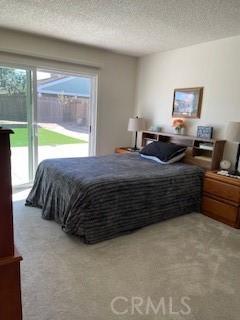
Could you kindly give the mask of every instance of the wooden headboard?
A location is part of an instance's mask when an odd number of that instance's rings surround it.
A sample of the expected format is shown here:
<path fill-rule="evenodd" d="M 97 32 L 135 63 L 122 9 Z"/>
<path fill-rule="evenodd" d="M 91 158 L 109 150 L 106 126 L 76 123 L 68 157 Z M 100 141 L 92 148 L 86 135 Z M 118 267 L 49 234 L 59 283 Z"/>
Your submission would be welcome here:
<path fill-rule="evenodd" d="M 225 144 L 225 140 L 207 139 L 186 135 L 149 131 L 142 131 L 142 146 L 144 146 L 148 143 L 152 141 L 161 141 L 170 142 L 182 145 L 187 146 L 187 150 L 186 155 L 183 160 L 183 162 L 197 165 L 207 170 L 218 170 L 222 159 Z"/>

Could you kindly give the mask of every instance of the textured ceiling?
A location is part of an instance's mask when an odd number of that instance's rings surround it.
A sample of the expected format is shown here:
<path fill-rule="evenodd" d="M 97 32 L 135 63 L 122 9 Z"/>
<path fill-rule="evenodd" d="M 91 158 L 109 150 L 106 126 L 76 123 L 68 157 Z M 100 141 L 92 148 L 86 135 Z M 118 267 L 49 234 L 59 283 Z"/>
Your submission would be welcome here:
<path fill-rule="evenodd" d="M 240 34 L 240 0 L 235 0 L 0 0 L 0 27 L 8 28 L 85 44 L 99 47 L 122 53 L 139 56 L 149 53 L 177 48 L 199 43 Z"/>

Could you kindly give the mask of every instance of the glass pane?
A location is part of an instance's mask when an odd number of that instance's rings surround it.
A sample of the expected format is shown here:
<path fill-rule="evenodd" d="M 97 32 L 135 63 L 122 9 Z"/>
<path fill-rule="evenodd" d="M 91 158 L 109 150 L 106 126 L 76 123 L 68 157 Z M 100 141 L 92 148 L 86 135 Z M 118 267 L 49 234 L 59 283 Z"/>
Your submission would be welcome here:
<path fill-rule="evenodd" d="M 29 133 L 27 104 L 28 104 L 28 93 L 27 83 L 28 79 L 26 70 L 3 67 L 0 67 L 0 126 L 13 129 L 14 133 L 11 137 L 11 150 L 12 172 L 12 182 L 14 186 L 24 184 L 29 182 Z"/>
<path fill-rule="evenodd" d="M 68 75 L 46 70 L 37 70 L 37 108 L 38 130 L 38 158 L 40 163 L 43 159 L 52 158 L 75 157 L 88 156 L 89 144 L 89 113 L 91 85 L 91 80 L 86 77 L 82 77 L 74 75 Z"/>

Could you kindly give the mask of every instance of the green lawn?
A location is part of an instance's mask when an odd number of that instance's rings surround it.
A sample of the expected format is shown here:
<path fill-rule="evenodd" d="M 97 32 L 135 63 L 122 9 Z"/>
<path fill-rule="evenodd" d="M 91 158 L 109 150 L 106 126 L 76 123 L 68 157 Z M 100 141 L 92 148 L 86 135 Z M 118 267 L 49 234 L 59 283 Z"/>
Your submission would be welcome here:
<path fill-rule="evenodd" d="M 56 145 L 73 144 L 86 143 L 86 141 L 71 137 L 42 128 L 38 128 L 38 135 L 39 145 L 41 146 L 52 145 Z M 27 146 L 28 144 L 28 133 L 27 128 L 14 128 L 14 130 L 13 128 L 14 134 L 11 135 L 11 146 L 14 147 L 20 147 Z"/>

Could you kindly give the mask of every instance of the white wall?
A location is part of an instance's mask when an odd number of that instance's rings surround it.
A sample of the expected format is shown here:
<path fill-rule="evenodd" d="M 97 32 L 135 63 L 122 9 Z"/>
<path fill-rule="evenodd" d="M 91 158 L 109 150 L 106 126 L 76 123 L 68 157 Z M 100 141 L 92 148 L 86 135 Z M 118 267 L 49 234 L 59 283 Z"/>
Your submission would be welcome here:
<path fill-rule="evenodd" d="M 97 154 L 105 154 L 114 152 L 114 147 L 122 145 L 130 145 L 131 141 L 131 135 L 127 130 L 128 118 L 134 115 L 134 106 L 136 77 L 137 59 L 129 56 L 112 53 L 108 51 L 61 41 L 31 35 L 23 33 L 0 29 L 0 52 L 4 52 L 60 61 L 77 64 L 85 66 L 99 67 L 98 109 L 97 122 Z M 26 63 L 28 58 L 25 58 Z"/>
<path fill-rule="evenodd" d="M 137 83 L 136 112 L 139 116 L 147 117 L 149 125 L 160 125 L 164 131 L 168 131 L 172 130 L 171 126 L 172 120 L 172 114 L 173 92 L 174 88 L 182 88 L 203 86 L 204 88 L 201 118 L 192 120 L 186 120 L 187 130 L 187 134 L 196 135 L 196 129 L 197 125 L 213 125 L 215 138 L 224 138 L 224 132 L 226 124 L 231 120 L 240 121 L 240 37 L 238 36 L 179 49 L 145 56 L 139 59 Z M 236 145 L 227 143 L 225 150 L 224 158 L 234 161 Z"/>

